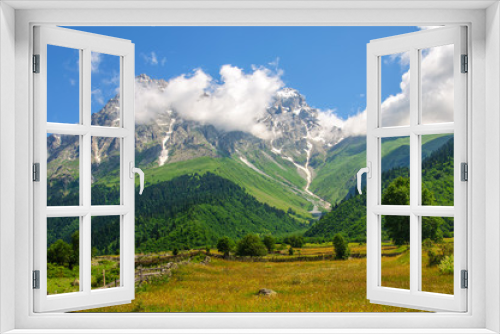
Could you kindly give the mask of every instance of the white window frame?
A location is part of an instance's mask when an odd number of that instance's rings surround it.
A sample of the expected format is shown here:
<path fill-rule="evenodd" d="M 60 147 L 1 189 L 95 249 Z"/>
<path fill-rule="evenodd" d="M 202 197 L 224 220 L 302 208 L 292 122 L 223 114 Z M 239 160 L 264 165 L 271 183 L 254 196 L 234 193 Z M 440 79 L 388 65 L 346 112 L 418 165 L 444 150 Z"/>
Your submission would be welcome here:
<path fill-rule="evenodd" d="M 92 308 L 101 305 L 105 306 L 128 303 L 135 298 L 135 279 L 134 275 L 135 243 L 134 239 L 135 221 L 135 185 L 130 173 L 135 164 L 135 121 L 134 116 L 135 52 L 134 44 L 126 40 L 57 27 L 34 26 L 34 54 L 39 55 L 39 73 L 33 74 L 34 92 L 34 162 L 39 163 L 39 181 L 33 184 L 34 215 L 33 219 L 34 241 L 34 269 L 39 271 L 39 289 L 34 289 L 34 312 L 70 311 Z M 78 124 L 70 124 L 47 122 L 47 69 L 48 44 L 78 50 L 79 55 L 80 75 L 80 115 Z M 47 295 L 47 220 L 53 217 L 79 217 L 80 248 L 79 255 L 79 292 Z M 79 136 L 79 206 L 47 206 L 47 150 L 46 139 L 48 133 Z M 119 127 L 107 127 L 91 125 L 91 55 L 93 51 L 118 57 L 120 78 L 120 121 Z M 109 289 L 91 290 L 91 241 L 92 217 L 98 216 L 118 216 L 120 221 L 119 229 L 120 259 L 120 285 Z M 120 205 L 91 205 L 91 144 L 93 136 L 115 138 L 120 141 Z"/>
<path fill-rule="evenodd" d="M 419 309 L 464 312 L 467 308 L 466 302 L 467 290 L 461 287 L 461 270 L 467 270 L 467 240 L 466 236 L 467 218 L 467 182 L 461 180 L 461 163 L 467 163 L 467 132 L 466 128 L 467 86 L 467 73 L 461 73 L 461 56 L 467 54 L 466 28 L 462 26 L 451 26 L 373 40 L 367 46 L 367 163 L 371 167 L 370 176 L 367 180 L 367 295 L 371 302 Z M 421 85 L 421 50 L 453 44 L 454 120 L 450 123 L 421 124 Z M 454 217 L 454 278 L 453 283 L 454 293 L 450 295 L 422 291 L 422 238 L 421 225 L 423 216 L 446 217 Z M 424 206 L 421 199 L 422 179 L 422 171 L 421 136 L 429 134 L 454 134 L 454 206 Z M 410 285 L 408 290 L 385 287 L 381 284 L 382 271 L 381 253 L 382 219 L 383 215 L 408 216 L 410 226 Z M 383 68 L 381 58 L 385 56 L 403 53 L 408 52 L 410 59 L 410 87 L 409 124 L 405 126 L 384 127 L 382 123 L 382 102 L 381 97 Z M 410 205 L 382 205 L 382 139 L 401 136 L 408 137 L 410 146 L 409 158 L 410 164 Z"/>
<path fill-rule="evenodd" d="M 5 164 L 5 160 L 1 160 L 2 210 L 6 209 L 4 199 L 8 194 L 3 185 L 8 184 L 15 188 L 15 228 L 2 220 L 0 260 L 2 268 L 0 316 L 4 323 L 2 330 L 16 329 L 16 333 L 35 333 L 39 329 L 59 329 L 65 333 L 85 328 L 94 333 L 116 331 L 131 333 L 164 328 L 164 332 L 174 332 L 178 329 L 191 329 L 195 332 L 214 331 L 227 333 L 252 328 L 257 332 L 345 332 L 348 327 L 351 333 L 359 332 L 414 333 L 417 327 L 421 333 L 488 333 L 500 331 L 499 260 L 500 176 L 498 172 L 500 138 L 498 134 L 500 100 L 497 93 L 500 89 L 499 55 L 500 51 L 500 13 L 497 2 L 457 2 L 437 1 L 433 2 L 401 1 L 396 4 L 382 1 L 358 2 L 339 1 L 335 2 L 278 1 L 232 4 L 213 1 L 180 4 L 176 2 L 154 3 L 145 1 L 143 5 L 132 2 L 123 2 L 123 6 L 146 8 L 164 6 L 162 9 L 125 9 L 103 10 L 102 7 L 120 5 L 112 2 L 79 2 L 75 4 L 40 1 L 36 3 L 8 1 L 1 4 L 0 23 L 15 30 L 15 62 L 12 58 L 14 43 L 8 38 L 9 31 L 3 30 L 0 36 L 1 50 L 0 67 L 12 74 L 7 67 L 15 65 L 15 101 L 4 95 L 12 90 L 5 78 L 1 77 L 2 115 L 12 125 L 13 117 L 5 114 L 5 105 L 12 106 L 15 102 L 15 146 L 10 149 L 2 132 L 1 157 L 14 159 L 16 164 Z M 468 292 L 469 308 L 467 313 L 399 314 L 324 314 L 109 314 L 33 314 L 31 277 L 32 261 L 28 261 L 32 242 L 32 211 L 30 174 L 32 150 L 32 115 L 30 60 L 33 24 L 56 24 L 61 25 L 328 25 L 410 25 L 465 24 L 469 29 L 470 75 L 468 79 L 469 131 L 472 135 L 468 144 L 470 153 L 469 210 L 469 240 L 468 244 L 470 281 Z M 15 183 L 9 181 L 7 173 L 15 167 Z M 15 24 L 12 19 L 13 11 L 8 5 L 23 7 L 15 12 Z M 15 291 L 10 291 L 6 284 L 15 282 Z M 486 171 L 491 172 L 486 183 Z"/>

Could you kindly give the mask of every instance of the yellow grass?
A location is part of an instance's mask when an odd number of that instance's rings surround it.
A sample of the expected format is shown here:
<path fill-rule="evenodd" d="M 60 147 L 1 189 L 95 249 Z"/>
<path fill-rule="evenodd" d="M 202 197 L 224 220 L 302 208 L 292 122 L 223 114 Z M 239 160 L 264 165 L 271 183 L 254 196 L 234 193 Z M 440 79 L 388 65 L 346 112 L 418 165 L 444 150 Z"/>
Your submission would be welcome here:
<path fill-rule="evenodd" d="M 394 257 L 382 257 L 381 266 L 382 286 L 387 287 L 397 288 L 404 289 L 410 289 L 410 252 L 406 251 L 401 255 Z M 385 250 L 387 252 L 392 250 L 396 251 L 396 248 L 388 246 L 389 247 L 383 247 L 383 251 Z"/>
<path fill-rule="evenodd" d="M 406 312 L 414 310 L 371 304 L 366 298 L 366 258 L 343 261 L 326 261 L 281 263 L 257 262 L 253 263 L 243 262 L 234 262 L 216 259 L 207 265 L 191 264 L 177 269 L 170 280 L 139 287 L 135 299 L 131 304 L 90 310 L 90 312 Z M 394 281 L 402 285 L 407 283 L 397 275 L 405 272 L 404 264 L 408 251 L 401 255 L 389 258 L 383 257 L 384 268 L 390 268 Z M 448 285 L 453 275 L 441 275 L 433 269 L 431 278 L 436 285 Z M 263 288 L 273 289 L 277 294 L 271 297 L 258 296 L 257 292 Z"/>

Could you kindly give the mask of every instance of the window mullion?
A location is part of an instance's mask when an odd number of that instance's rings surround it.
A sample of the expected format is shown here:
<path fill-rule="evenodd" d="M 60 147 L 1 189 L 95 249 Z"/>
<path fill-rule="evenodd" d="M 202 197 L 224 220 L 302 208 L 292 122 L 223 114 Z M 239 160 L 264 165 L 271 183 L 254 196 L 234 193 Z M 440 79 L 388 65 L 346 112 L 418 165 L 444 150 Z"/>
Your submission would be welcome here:
<path fill-rule="evenodd" d="M 87 48 L 82 51 L 82 64 L 81 71 L 82 75 L 81 88 L 82 124 L 88 130 L 82 137 L 82 151 L 80 159 L 81 163 L 81 174 L 80 179 L 82 192 L 81 197 L 83 200 L 83 206 L 89 210 L 82 218 L 81 234 L 82 254 L 80 263 L 81 267 L 82 280 L 81 284 L 83 288 L 82 291 L 89 295 L 91 291 L 91 215 L 90 213 L 91 201 L 91 135 L 90 131 L 91 121 L 91 50 Z"/>
<path fill-rule="evenodd" d="M 420 169 L 420 154 L 419 137 L 414 130 L 418 125 L 419 121 L 419 114 L 418 110 L 419 106 L 419 62 L 418 49 L 410 48 L 410 126 L 411 130 L 410 137 L 410 206 L 411 210 L 410 219 L 410 292 L 415 293 L 418 291 L 420 267 L 419 248 L 417 245 L 419 244 L 419 217 L 412 211 L 415 207 L 421 204 L 420 193 L 420 177 L 419 173 Z"/>

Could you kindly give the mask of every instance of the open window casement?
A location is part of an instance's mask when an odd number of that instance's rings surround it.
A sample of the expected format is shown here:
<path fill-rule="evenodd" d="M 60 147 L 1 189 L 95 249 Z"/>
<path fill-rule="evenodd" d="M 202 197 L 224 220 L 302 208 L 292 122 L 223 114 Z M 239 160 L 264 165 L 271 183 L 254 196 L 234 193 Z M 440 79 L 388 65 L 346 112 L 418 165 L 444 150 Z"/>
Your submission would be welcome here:
<path fill-rule="evenodd" d="M 374 303 L 434 311 L 466 311 L 467 292 L 464 279 L 467 275 L 466 240 L 467 208 L 467 171 L 466 90 L 467 64 L 466 27 L 444 27 L 371 41 L 367 46 L 367 149 L 367 219 L 367 298 Z M 426 202 L 428 197 L 427 189 L 429 178 L 423 171 L 423 163 L 429 148 L 426 143 L 429 137 L 452 138 L 453 154 L 449 174 L 454 176 L 450 186 L 450 201 L 446 204 Z M 452 263 L 453 286 L 447 291 L 436 291 L 425 275 L 430 266 L 426 254 L 435 247 L 431 239 L 424 240 L 435 219 L 448 222 L 452 233 L 447 239 L 447 251 Z M 385 159 L 399 159 L 393 155 L 389 157 L 385 155 L 383 146 L 395 140 L 407 140 L 409 148 L 409 161 L 405 166 L 409 167 L 409 203 L 391 203 L 384 200 L 384 194 L 388 183 L 383 179 L 387 166 Z M 408 265 L 407 277 L 393 277 L 399 268 L 384 268 L 383 246 L 388 239 L 384 225 L 389 221 L 398 225 L 399 230 L 407 232 L 406 246 L 409 250 L 409 256 L 401 266 Z M 388 95 L 384 92 L 388 71 L 384 72 L 386 63 L 400 59 L 398 66 L 409 65 L 409 69 L 402 71 L 405 87 L 401 86 L 402 94 Z"/>
<path fill-rule="evenodd" d="M 34 254 L 33 288 L 35 312 L 56 312 L 93 308 L 106 305 L 129 303 L 134 297 L 134 203 L 135 199 L 134 166 L 135 143 L 134 97 L 134 45 L 130 41 L 60 28 L 40 26 L 34 28 L 33 78 L 34 102 Z M 93 88 L 99 82 L 90 82 L 94 71 L 96 55 L 106 55 L 115 59 L 117 65 L 114 75 L 116 99 L 113 112 L 118 112 L 117 121 L 107 126 L 92 126 L 91 104 Z M 103 150 L 105 145 L 113 145 L 117 172 L 113 177 L 116 200 L 112 203 L 101 204 L 91 188 L 94 181 L 95 151 Z M 79 81 L 67 83 L 80 88 L 74 97 L 58 96 L 62 99 L 73 99 L 74 110 L 65 109 L 65 113 L 75 113 L 77 122 L 55 123 L 48 115 L 58 104 L 59 99 L 52 98 L 60 92 L 50 91 L 51 80 L 68 80 L 55 74 L 56 63 L 76 73 Z M 114 248 L 114 253 L 119 259 L 119 268 L 98 273 L 92 269 L 96 262 L 93 258 L 93 238 L 109 236 Z M 48 279 L 49 268 L 53 276 L 55 265 L 48 262 L 48 256 L 59 258 L 70 264 L 74 274 L 73 291 L 57 291 L 58 287 L 51 285 Z M 54 204 L 51 199 L 54 195 L 54 183 L 50 178 L 56 169 L 69 186 L 61 187 L 71 200 Z M 57 231 L 71 230 L 71 240 L 66 240 L 66 247 L 54 248 L 52 255 L 48 254 L 49 238 L 52 244 L 61 237 Z M 72 147 L 60 154 L 56 161 L 47 161 L 48 151 L 59 148 L 62 142 Z M 74 58 L 63 61 L 55 56 L 55 49 L 62 50 Z M 92 229 L 98 226 L 107 233 L 92 234 Z M 67 244 L 72 245 L 73 249 L 69 251 Z M 50 224 L 58 228 L 48 229 Z M 110 228 L 101 228 L 108 223 Z"/>

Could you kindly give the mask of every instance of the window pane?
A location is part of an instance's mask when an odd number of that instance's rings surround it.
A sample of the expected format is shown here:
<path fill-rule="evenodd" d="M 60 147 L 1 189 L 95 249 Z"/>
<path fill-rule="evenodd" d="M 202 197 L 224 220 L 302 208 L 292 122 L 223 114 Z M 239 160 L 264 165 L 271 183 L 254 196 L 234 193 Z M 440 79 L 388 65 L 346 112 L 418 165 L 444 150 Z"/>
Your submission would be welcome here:
<path fill-rule="evenodd" d="M 425 135 L 421 137 L 422 143 L 422 205 L 450 206 L 454 206 L 454 138 L 453 134 L 448 134 L 444 135 Z"/>
<path fill-rule="evenodd" d="M 447 217 L 422 217 L 422 291 L 449 294 L 454 294 L 454 219 Z"/>
<path fill-rule="evenodd" d="M 391 138 L 381 138 L 381 152 L 382 160 L 381 164 L 382 200 L 382 205 L 409 205 L 410 197 L 410 191 L 409 171 L 410 159 L 409 155 L 410 151 L 410 142 L 409 137 L 395 137 Z"/>
<path fill-rule="evenodd" d="M 92 178 L 91 205 L 120 205 L 120 138 L 96 137 L 92 137 L 92 155 L 91 159 L 92 163 Z"/>
<path fill-rule="evenodd" d="M 409 51 L 404 53 L 394 54 L 381 57 L 381 123 L 381 127 L 408 126 L 410 123 L 410 92 Z"/>
<path fill-rule="evenodd" d="M 410 289 L 410 249 L 409 245 L 410 239 L 410 217 L 406 216 L 382 216 L 382 229 L 381 252 L 382 256 L 381 263 L 381 286 L 405 289 Z"/>
<path fill-rule="evenodd" d="M 454 121 L 454 45 L 445 45 L 421 50 L 420 56 L 421 60 L 420 78 L 421 84 L 421 120 L 422 124 L 453 122 Z"/>
<path fill-rule="evenodd" d="M 76 124 L 80 123 L 80 50 L 57 46 L 47 45 L 47 121 L 50 122 Z"/>
<path fill-rule="evenodd" d="M 92 289 L 99 289 L 116 287 L 120 287 L 120 234 L 121 216 L 100 216 L 98 217 L 92 217 L 91 240 L 92 253 L 91 270 L 91 283 Z"/>
<path fill-rule="evenodd" d="M 47 294 L 49 295 L 80 291 L 80 277 L 79 273 L 80 263 L 80 246 L 79 231 L 80 217 L 59 217 L 57 218 L 47 218 Z"/>
<path fill-rule="evenodd" d="M 79 186 L 79 159 L 80 137 L 75 135 L 62 135 L 49 133 L 47 136 L 47 206 L 76 206 L 80 205 Z"/>
<path fill-rule="evenodd" d="M 91 70 L 92 118 L 91 125 L 114 127 L 120 127 L 120 80 L 120 57 L 96 52 L 92 52 L 91 61 Z"/>

